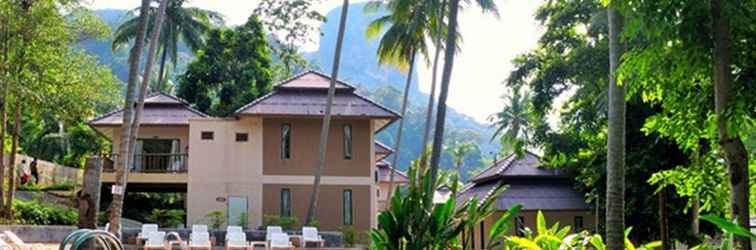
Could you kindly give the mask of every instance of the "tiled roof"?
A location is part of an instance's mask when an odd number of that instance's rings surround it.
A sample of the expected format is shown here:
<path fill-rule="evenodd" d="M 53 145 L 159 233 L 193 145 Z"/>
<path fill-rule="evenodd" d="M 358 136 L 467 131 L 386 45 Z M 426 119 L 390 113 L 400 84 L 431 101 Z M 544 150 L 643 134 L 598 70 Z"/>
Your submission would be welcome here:
<path fill-rule="evenodd" d="M 378 182 L 390 182 L 390 174 L 392 168 L 388 162 L 380 160 L 376 164 L 378 171 Z M 395 170 L 394 181 L 396 183 L 405 183 L 409 182 L 409 177 L 403 172 L 399 170 Z"/>
<path fill-rule="evenodd" d="M 386 145 L 378 141 L 375 141 L 374 144 L 375 150 L 375 154 L 379 156 L 379 158 L 377 160 L 381 161 L 380 160 L 384 159 L 388 156 L 394 152 L 395 151 Z"/>
<path fill-rule="evenodd" d="M 236 115 L 286 115 L 319 116 L 324 115 L 327 100 L 328 76 L 315 71 L 307 71 L 277 85 L 272 92 L 244 106 L 236 111 Z M 354 92 L 354 87 L 339 81 L 339 88 L 334 97 L 332 107 L 332 114 L 336 117 L 358 117 L 381 118 L 392 120 L 400 118 L 397 113 Z"/>
<path fill-rule="evenodd" d="M 521 181 L 505 182 L 506 188 L 497 198 L 495 205 L 498 210 L 505 210 L 516 204 L 522 204 L 524 210 L 583 210 L 590 209 L 590 205 L 585 202 L 585 198 L 583 194 L 575 190 L 571 183 L 564 181 L 541 180 L 537 181 Z"/>
<path fill-rule="evenodd" d="M 308 70 L 296 75 L 276 85 L 275 88 L 282 89 L 328 89 L 330 85 L 331 78 L 327 75 L 323 73 L 313 70 Z M 335 87 L 338 90 L 354 90 L 354 87 L 340 80 L 337 80 Z"/>
<path fill-rule="evenodd" d="M 533 153 L 528 151 L 526 151 L 522 157 L 518 158 L 513 154 L 496 163 L 471 179 L 474 182 L 480 182 L 498 178 L 500 177 L 517 178 L 539 177 L 544 178 L 558 178 L 568 176 L 568 171 L 561 169 L 548 168 L 540 166 L 540 157 Z"/>
<path fill-rule="evenodd" d="M 539 157 L 531 152 L 527 152 L 520 159 L 512 155 L 498 162 L 471 179 L 470 183 L 463 188 L 458 196 L 460 201 L 465 201 L 474 197 L 480 200 L 490 196 L 493 190 L 500 185 L 508 186 L 496 199 L 496 209 L 504 210 L 518 203 L 523 205 L 523 209 L 530 210 L 583 210 L 591 208 L 585 201 L 583 194 L 575 190 L 570 181 L 570 172 L 559 169 L 552 169 L 541 167 Z"/>
<path fill-rule="evenodd" d="M 158 92 L 145 97 L 145 103 L 140 122 L 143 125 L 188 125 L 191 118 L 208 117 L 208 115 L 201 112 L 190 107 L 189 104 L 178 98 L 164 93 Z M 114 126 L 121 125 L 123 120 L 123 108 L 103 115 L 88 122 L 91 126 Z"/>

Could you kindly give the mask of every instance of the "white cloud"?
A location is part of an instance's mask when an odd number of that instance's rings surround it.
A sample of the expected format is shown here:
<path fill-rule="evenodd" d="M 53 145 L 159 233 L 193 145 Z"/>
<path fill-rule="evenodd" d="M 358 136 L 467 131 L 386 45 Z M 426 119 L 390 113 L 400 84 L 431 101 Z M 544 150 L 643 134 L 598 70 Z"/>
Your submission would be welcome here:
<path fill-rule="evenodd" d="M 539 26 L 534 20 L 533 16 L 537 7 L 543 0 L 529 1 L 506 0 L 508 1 L 497 1 L 501 18 L 497 19 L 489 14 L 482 14 L 478 7 L 469 7 L 460 13 L 460 29 L 464 38 L 461 48 L 461 53 L 456 56 L 448 104 L 454 108 L 482 122 L 490 115 L 499 110 L 503 104 L 500 98 L 507 90 L 501 83 L 512 69 L 511 60 L 517 55 L 532 49 L 541 33 Z M 236 25 L 244 23 L 260 0 L 192 0 L 189 5 L 217 11 L 225 15 L 228 25 Z M 108 0 L 90 0 L 89 6 L 95 9 L 113 8 L 124 9 L 132 9 L 139 6 L 140 1 Z M 429 93 L 431 74 L 430 66 L 426 65 L 419 69 L 421 91 Z M 323 13 L 341 5 L 342 0 L 323 0 L 317 9 Z"/>

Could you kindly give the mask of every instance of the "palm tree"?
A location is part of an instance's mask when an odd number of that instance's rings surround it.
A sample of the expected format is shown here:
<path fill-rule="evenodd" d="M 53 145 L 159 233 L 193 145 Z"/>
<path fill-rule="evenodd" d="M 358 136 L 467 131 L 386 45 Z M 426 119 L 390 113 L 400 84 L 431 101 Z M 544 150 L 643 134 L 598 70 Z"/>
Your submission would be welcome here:
<path fill-rule="evenodd" d="M 446 102 L 448 94 L 455 54 L 457 47 L 457 39 L 459 35 L 457 33 L 457 22 L 460 0 L 450 0 L 448 10 L 448 29 L 446 33 L 444 64 L 438 102 L 435 129 L 433 139 L 433 143 L 430 162 L 430 183 L 435 183 L 438 177 L 438 171 L 444 136 L 444 130 L 446 114 Z M 474 0 L 484 11 L 489 11 L 498 17 L 498 13 L 496 5 L 493 0 Z M 425 204 L 431 204 L 433 193 L 429 192 L 425 198 L 428 202 Z"/>
<path fill-rule="evenodd" d="M 749 204 L 749 172 L 748 153 L 741 138 L 736 134 L 732 133 L 729 127 L 733 125 L 728 121 L 727 109 L 732 106 L 732 72 L 730 42 L 731 38 L 730 21 L 726 13 L 733 5 L 727 1 L 712 0 L 710 10 L 712 18 L 713 42 L 714 47 L 713 54 L 713 78 L 715 93 L 715 109 L 719 142 L 728 166 L 728 171 L 730 178 L 731 191 L 730 204 L 732 216 L 741 227 L 749 228 L 750 213 Z M 751 249 L 751 241 L 746 237 L 738 237 L 737 242 L 741 249 Z"/>
<path fill-rule="evenodd" d="M 166 17 L 163 23 L 160 44 L 161 61 L 158 76 L 159 85 L 155 87 L 159 90 L 164 88 L 166 63 L 169 56 L 171 60 L 171 64 L 175 67 L 178 57 L 178 47 L 179 41 L 184 42 L 189 49 L 196 51 L 204 46 L 204 34 L 215 24 L 219 24 L 223 23 L 222 15 L 216 12 L 193 7 L 184 7 L 185 0 L 169 0 L 167 8 L 165 12 Z M 136 37 L 138 28 L 138 17 L 134 17 L 120 25 L 115 32 L 111 49 L 116 50 L 123 46 L 125 46 Z M 152 23 L 156 16 L 157 9 L 151 6 L 148 12 L 149 16 L 149 22 Z"/>
<path fill-rule="evenodd" d="M 386 25 L 390 25 L 382 37 L 380 41 L 377 53 L 381 64 L 391 64 L 397 66 L 401 69 L 407 68 L 407 73 L 401 108 L 401 116 L 394 146 L 395 151 L 389 178 L 389 188 L 386 199 L 390 201 L 393 191 L 395 170 L 398 166 L 401 148 L 401 142 L 411 81 L 417 53 L 423 54 L 427 59 L 427 45 L 424 38 L 430 34 L 429 23 L 430 18 L 425 13 L 426 2 L 411 0 L 393 0 L 385 4 L 390 13 L 376 19 L 368 25 L 367 35 L 370 39 L 378 36 Z M 382 0 L 368 3 L 368 8 L 377 8 L 383 4 Z"/>
<path fill-rule="evenodd" d="M 476 149 L 476 145 L 470 142 L 463 142 L 455 145 L 451 150 L 451 154 L 457 173 L 460 182 L 462 178 L 462 169 L 464 164 L 464 160 L 467 154 L 475 149 Z"/>
<path fill-rule="evenodd" d="M 161 23 L 165 13 L 166 2 L 170 0 L 161 0 L 153 30 L 150 35 L 149 51 L 145 74 L 140 91 L 139 98 L 134 108 L 135 90 L 141 52 L 143 48 L 145 39 L 144 38 L 147 27 L 147 19 L 150 0 L 143 0 L 140 10 L 138 25 L 138 31 L 135 38 L 135 44 L 130 53 L 129 60 L 130 64 L 126 98 L 124 105 L 124 113 L 122 123 L 122 132 L 119 153 L 120 159 L 117 159 L 116 175 L 115 184 L 120 192 L 114 192 L 111 204 L 109 209 L 110 213 L 110 232 L 116 234 L 120 234 L 122 209 L 126 190 L 129 161 L 132 157 L 134 152 L 135 139 L 137 135 L 141 110 L 143 106 L 146 89 L 145 85 L 148 82 L 160 33 Z"/>
<path fill-rule="evenodd" d="M 524 142 L 528 137 L 528 123 L 530 119 L 530 115 L 528 107 L 530 103 L 530 96 L 521 90 L 521 85 L 514 85 L 510 94 L 505 97 L 507 104 L 501 111 L 487 118 L 496 128 L 496 129 L 491 139 L 493 140 L 500 135 L 502 136 L 501 142 L 502 146 L 510 147 L 518 156 L 522 155 Z"/>
<path fill-rule="evenodd" d="M 433 36 L 435 50 L 434 55 L 432 70 L 431 85 L 428 103 L 426 110 L 426 116 L 421 147 L 422 147 L 421 155 L 425 155 L 428 149 L 428 142 L 430 134 L 433 114 L 433 107 L 436 89 L 438 66 L 440 57 L 440 53 L 443 49 L 443 36 L 445 28 L 444 19 L 446 7 L 446 0 L 442 0 L 437 9 L 436 14 L 432 19 L 434 23 L 432 31 L 434 32 Z M 421 164 L 419 167 L 424 168 L 426 164 Z M 424 170 L 419 170 L 418 173 L 424 173 Z"/>
<path fill-rule="evenodd" d="M 326 150 L 327 144 L 328 134 L 330 126 L 332 105 L 335 93 L 335 87 L 340 66 L 341 54 L 347 18 L 349 4 L 349 0 L 344 0 L 342 8 L 337 39 L 331 76 L 330 83 L 328 91 L 324 117 L 320 135 L 319 152 L 319 156 L 316 169 L 314 176 L 313 190 L 311 194 L 309 207 L 308 209 L 306 223 L 308 224 L 314 222 L 316 215 L 315 211 L 317 207 L 318 197 L 320 187 L 321 177 L 325 167 Z"/>
<path fill-rule="evenodd" d="M 609 60 L 610 64 L 609 87 L 607 158 L 606 225 L 607 249 L 625 249 L 624 244 L 624 198 L 625 188 L 624 183 L 625 179 L 624 172 L 625 150 L 625 87 L 617 84 L 616 72 L 620 62 L 619 61 L 622 51 L 622 46 L 619 41 L 619 35 L 622 29 L 622 17 L 611 5 L 607 10 L 609 29 Z"/>

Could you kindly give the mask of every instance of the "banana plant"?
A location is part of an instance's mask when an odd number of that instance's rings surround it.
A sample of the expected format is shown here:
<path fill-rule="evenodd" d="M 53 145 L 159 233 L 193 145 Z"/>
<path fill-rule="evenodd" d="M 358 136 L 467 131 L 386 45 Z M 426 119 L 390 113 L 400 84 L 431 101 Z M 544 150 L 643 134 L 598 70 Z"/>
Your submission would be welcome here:
<path fill-rule="evenodd" d="M 734 223 L 723 218 L 711 215 L 703 215 L 700 219 L 710 222 L 723 231 L 723 238 L 717 242 L 710 239 L 697 246 L 690 248 L 692 250 L 729 250 L 736 249 L 733 243 L 735 236 L 750 238 L 752 240 L 756 240 L 756 235 L 748 230 Z"/>
<path fill-rule="evenodd" d="M 426 192 L 434 192 L 439 185 L 439 182 L 432 183 L 430 174 L 417 175 L 417 170 L 421 161 L 416 161 L 408 172 L 410 183 L 415 183 L 416 178 L 422 178 L 420 185 L 410 185 L 404 190 L 397 188 L 391 198 L 389 209 L 379 214 L 378 219 L 378 227 L 370 232 L 372 250 L 400 250 L 421 249 L 425 250 L 444 249 L 466 249 L 461 243 L 462 237 L 468 237 L 462 232 L 471 232 L 475 226 L 495 212 L 493 205 L 495 199 L 504 189 L 503 185 L 498 187 L 492 193 L 483 200 L 473 199 L 457 202 L 457 197 L 451 197 L 446 202 L 439 204 L 426 204 L 428 200 L 424 199 Z M 511 220 L 513 215 L 504 215 L 497 223 L 501 229 L 496 230 L 505 231 L 502 220 Z M 459 187 L 456 179 L 450 182 L 454 194 Z M 516 206 L 515 213 L 520 209 Z"/>
<path fill-rule="evenodd" d="M 563 250 L 568 249 L 583 250 L 587 249 L 606 250 L 607 248 L 601 236 L 597 234 L 591 235 L 586 231 L 571 234 L 571 226 L 560 227 L 558 222 L 549 227 L 542 212 L 540 210 L 537 214 L 536 225 L 536 231 L 533 232 L 528 229 L 524 230 L 524 236 L 503 236 L 504 240 L 500 248 L 505 250 L 514 249 L 541 250 Z M 628 238 L 632 228 L 625 229 L 625 248 L 628 250 L 649 250 L 656 249 L 661 247 L 661 241 L 656 241 L 636 247 Z"/>

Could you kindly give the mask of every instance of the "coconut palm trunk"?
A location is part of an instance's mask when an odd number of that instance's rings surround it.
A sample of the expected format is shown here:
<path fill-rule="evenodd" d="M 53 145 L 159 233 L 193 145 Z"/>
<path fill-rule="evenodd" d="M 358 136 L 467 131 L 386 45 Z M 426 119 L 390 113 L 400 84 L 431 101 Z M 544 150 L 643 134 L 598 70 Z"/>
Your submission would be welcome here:
<path fill-rule="evenodd" d="M 161 54 L 161 59 L 158 78 L 158 84 L 156 87 L 155 91 L 161 91 L 165 88 L 164 87 L 163 85 L 166 77 L 164 72 L 165 72 L 166 63 L 167 59 L 167 47 L 168 46 L 164 45 L 163 46 Z"/>
<path fill-rule="evenodd" d="M 445 46 L 444 66 L 442 76 L 438 102 L 437 107 L 436 121 L 430 163 L 430 168 L 429 172 L 430 176 L 430 185 L 435 185 L 438 177 L 439 162 L 442 150 L 446 112 L 446 102 L 448 95 L 451 78 L 456 46 L 457 20 L 459 5 L 459 0 L 449 0 L 449 20 L 447 36 Z M 432 204 L 433 192 L 428 192 L 425 197 L 426 201 L 425 204 L 428 205 Z"/>
<path fill-rule="evenodd" d="M 624 250 L 624 229 L 625 225 L 624 216 L 625 172 L 624 168 L 625 164 L 625 113 L 626 109 L 625 100 L 625 90 L 624 86 L 620 86 L 617 81 L 616 74 L 622 50 L 622 46 L 619 40 L 619 35 L 622 29 L 622 16 L 611 6 L 607 9 L 609 29 L 609 60 L 610 66 L 609 85 L 608 128 L 607 155 L 607 162 L 606 221 L 606 225 L 607 249 L 614 250 Z"/>
<path fill-rule="evenodd" d="M 719 140 L 719 144 L 723 150 L 728 168 L 731 192 L 730 200 L 731 216 L 737 220 L 737 224 L 744 228 L 750 228 L 749 201 L 749 183 L 748 154 L 742 141 L 738 135 L 730 133 L 728 129 L 728 118 L 726 112 L 732 98 L 731 94 L 732 82 L 732 72 L 730 60 L 731 55 L 730 46 L 730 23 L 724 11 L 728 9 L 727 1 L 712 0 L 710 9 L 712 18 L 713 40 L 714 45 L 713 56 L 714 63 L 713 76 L 715 95 L 715 111 L 717 119 L 717 125 Z M 736 237 L 740 249 L 751 250 L 751 241 L 745 237 Z"/>
<path fill-rule="evenodd" d="M 131 155 L 135 155 L 134 149 L 139 132 L 141 118 L 141 114 L 144 108 L 144 102 L 152 74 L 152 69 L 154 65 L 157 48 L 160 44 L 161 28 L 163 27 L 162 23 L 165 17 L 165 10 L 170 0 L 161 0 L 153 30 L 149 38 L 149 42 L 147 58 L 137 100 L 133 121 L 131 124 L 131 130 L 132 132 L 129 138 L 129 144 L 131 147 Z"/>
<path fill-rule="evenodd" d="M 328 134 L 330 127 L 332 105 L 335 93 L 335 87 L 339 72 L 343 40 L 345 31 L 349 4 L 349 0 L 344 0 L 342 8 L 336 45 L 330 83 L 328 91 L 326 104 L 320 136 L 319 149 L 319 156 L 314 175 L 314 181 L 308 209 L 306 221 L 309 224 L 316 220 L 316 212 L 319 195 L 321 177 L 325 168 L 325 161 L 326 155 Z"/>
<path fill-rule="evenodd" d="M 137 34 L 134 41 L 134 45 L 130 51 L 129 60 L 129 74 L 126 93 L 123 110 L 123 116 L 121 128 L 121 137 L 118 154 L 115 164 L 116 173 L 115 186 L 122 187 L 121 192 L 113 192 L 112 201 L 109 208 L 110 216 L 109 220 L 110 224 L 110 232 L 116 234 L 120 233 L 120 226 L 122 209 L 125 192 L 124 186 L 127 181 L 131 160 L 129 156 L 132 147 L 128 144 L 131 131 L 131 124 L 133 117 L 135 94 L 139 68 L 139 63 L 144 43 L 144 39 L 147 23 L 147 19 L 150 2 L 150 0 L 142 0 Z"/>
<path fill-rule="evenodd" d="M 443 49 L 437 43 L 434 54 L 432 73 L 431 86 L 428 103 L 426 110 L 426 114 L 425 125 L 423 133 L 421 156 L 427 155 L 428 145 L 428 141 L 430 136 L 430 132 L 432 128 L 431 124 L 433 115 L 433 106 L 435 101 L 435 97 L 437 78 L 437 72 L 441 49 Z M 424 173 L 425 163 L 420 164 L 420 168 L 417 172 L 420 174 Z"/>
<path fill-rule="evenodd" d="M 412 78 L 416 54 L 415 56 L 414 52 L 410 59 L 409 63 L 409 67 L 408 71 L 403 95 L 403 99 L 401 107 L 401 117 L 395 141 L 395 150 L 390 171 L 389 183 L 389 187 L 387 195 L 387 201 L 390 201 L 393 192 L 394 184 L 394 180 L 396 169 L 399 163 L 401 146 L 401 141 L 403 130 L 404 125 L 406 118 L 406 111 L 408 104 L 408 99 Z M 390 202 L 386 202 L 386 207 L 390 206 Z"/>
<path fill-rule="evenodd" d="M 436 34 L 437 36 L 435 44 L 435 48 L 432 71 L 431 86 L 428 103 L 426 110 L 426 116 L 421 147 L 421 156 L 425 156 L 427 154 L 428 146 L 428 142 L 430 135 L 433 112 L 433 107 L 435 100 L 435 96 L 437 81 L 438 66 L 441 52 L 443 48 L 441 45 L 443 41 L 441 35 L 443 32 L 437 30 Z M 444 12 L 446 1 L 444 0 L 441 4 L 437 18 L 437 29 L 441 30 L 440 26 L 441 26 L 443 22 Z M 424 169 L 427 162 L 420 164 L 420 168 L 418 172 L 421 176 L 424 172 Z"/>

